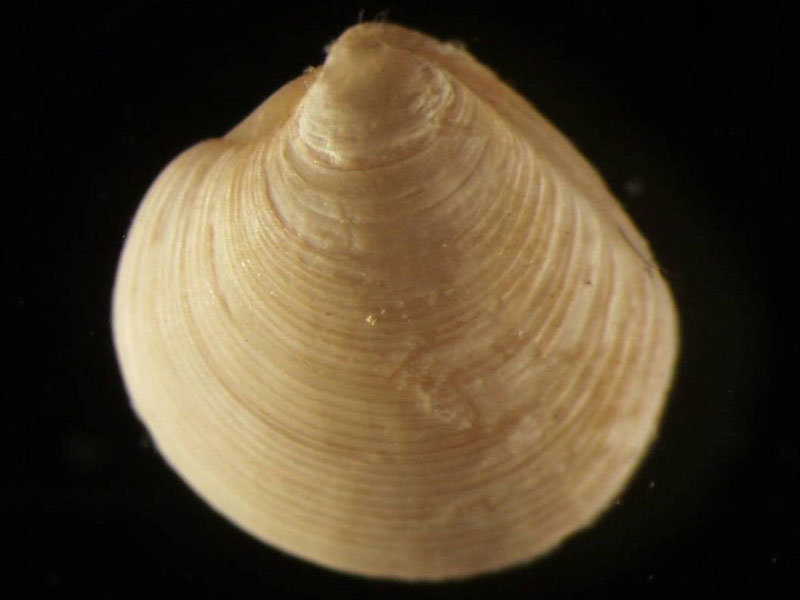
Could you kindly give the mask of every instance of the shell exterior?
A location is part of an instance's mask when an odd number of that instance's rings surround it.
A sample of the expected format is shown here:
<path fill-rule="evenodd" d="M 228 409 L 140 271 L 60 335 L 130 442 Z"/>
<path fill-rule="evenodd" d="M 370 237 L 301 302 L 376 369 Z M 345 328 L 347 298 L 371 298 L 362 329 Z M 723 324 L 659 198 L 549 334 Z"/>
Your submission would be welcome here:
<path fill-rule="evenodd" d="M 678 349 L 676 312 L 646 243 L 589 164 L 535 109 L 465 51 L 397 26 L 371 23 L 350 28 L 331 46 L 325 64 L 281 88 L 225 137 L 200 143 L 175 159 L 152 185 L 132 225 L 118 269 L 112 323 L 119 360 L 133 404 L 167 461 L 201 497 L 246 531 L 285 551 L 329 567 L 364 575 L 408 579 L 463 577 L 520 563 L 552 549 L 570 534 L 591 523 L 620 492 L 655 435 Z"/>

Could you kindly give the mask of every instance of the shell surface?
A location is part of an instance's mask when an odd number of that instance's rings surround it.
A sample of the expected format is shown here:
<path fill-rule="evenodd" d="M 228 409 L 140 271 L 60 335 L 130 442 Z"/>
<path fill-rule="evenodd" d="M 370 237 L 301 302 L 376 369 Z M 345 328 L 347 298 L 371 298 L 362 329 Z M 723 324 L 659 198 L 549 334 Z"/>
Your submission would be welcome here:
<path fill-rule="evenodd" d="M 408 579 L 462 577 L 518 564 L 554 548 L 570 534 L 592 522 L 620 492 L 655 435 L 677 353 L 677 320 L 672 300 L 647 245 L 590 165 L 535 109 L 465 51 L 397 26 L 371 23 L 350 28 L 332 46 L 324 64 L 284 86 L 223 138 L 202 142 L 176 158 L 153 183 L 130 229 L 118 270 L 113 305 L 114 339 L 125 382 L 135 409 L 170 465 L 215 509 L 261 540 L 318 564 L 363 575 Z"/>

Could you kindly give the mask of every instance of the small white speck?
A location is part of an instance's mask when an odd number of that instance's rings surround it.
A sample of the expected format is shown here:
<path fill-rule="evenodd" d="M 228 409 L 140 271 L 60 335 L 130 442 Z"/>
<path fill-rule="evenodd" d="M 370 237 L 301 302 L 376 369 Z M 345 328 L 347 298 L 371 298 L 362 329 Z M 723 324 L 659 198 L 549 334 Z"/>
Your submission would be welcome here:
<path fill-rule="evenodd" d="M 648 485 L 648 489 L 654 489 L 656 484 L 655 480 L 651 480 Z"/>
<path fill-rule="evenodd" d="M 641 178 L 637 177 L 633 177 L 628 180 L 623 184 L 623 188 L 626 195 L 636 198 L 636 197 L 640 197 L 644 194 L 645 190 L 645 183 Z"/>
<path fill-rule="evenodd" d="M 377 322 L 377 318 L 372 313 L 365 318 L 365 320 L 369 325 L 374 326 L 375 326 Z"/>

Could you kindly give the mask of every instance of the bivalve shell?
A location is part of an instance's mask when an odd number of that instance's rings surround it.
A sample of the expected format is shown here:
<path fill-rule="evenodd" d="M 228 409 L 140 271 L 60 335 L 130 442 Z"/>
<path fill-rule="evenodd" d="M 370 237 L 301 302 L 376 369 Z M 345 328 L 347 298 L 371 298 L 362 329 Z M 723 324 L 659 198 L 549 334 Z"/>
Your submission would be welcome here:
<path fill-rule="evenodd" d="M 114 341 L 132 404 L 167 461 L 207 503 L 251 534 L 280 549 L 331 568 L 370 576 L 431 580 L 468 576 L 521 563 L 552 549 L 573 532 L 593 522 L 623 488 L 656 434 L 677 353 L 677 319 L 671 296 L 646 243 L 586 159 L 530 105 L 464 50 L 394 25 L 369 23 L 350 28 L 333 44 L 324 63 L 280 89 L 226 136 L 200 143 L 175 159 L 152 185 L 129 232 L 117 274 L 113 311 Z"/>

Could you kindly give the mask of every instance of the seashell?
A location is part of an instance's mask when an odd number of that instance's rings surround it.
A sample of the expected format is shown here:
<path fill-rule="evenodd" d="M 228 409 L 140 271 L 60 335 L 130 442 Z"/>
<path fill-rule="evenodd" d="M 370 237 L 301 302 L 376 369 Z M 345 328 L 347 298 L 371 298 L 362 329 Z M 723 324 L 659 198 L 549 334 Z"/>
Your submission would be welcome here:
<path fill-rule="evenodd" d="M 245 531 L 284 551 L 334 569 L 370 576 L 430 580 L 470 576 L 518 564 L 550 551 L 572 533 L 591 524 L 622 490 L 656 433 L 677 354 L 677 320 L 673 300 L 646 243 L 586 159 L 530 105 L 464 50 L 392 24 L 366 23 L 347 30 L 330 48 L 326 61 L 280 89 L 223 138 L 202 142 L 177 157 L 154 182 L 135 217 L 120 261 L 114 293 L 113 326 L 117 354 L 133 405 L 166 460 L 203 499 Z"/>

